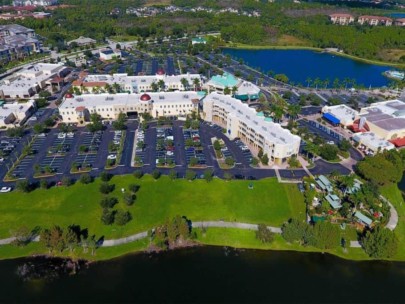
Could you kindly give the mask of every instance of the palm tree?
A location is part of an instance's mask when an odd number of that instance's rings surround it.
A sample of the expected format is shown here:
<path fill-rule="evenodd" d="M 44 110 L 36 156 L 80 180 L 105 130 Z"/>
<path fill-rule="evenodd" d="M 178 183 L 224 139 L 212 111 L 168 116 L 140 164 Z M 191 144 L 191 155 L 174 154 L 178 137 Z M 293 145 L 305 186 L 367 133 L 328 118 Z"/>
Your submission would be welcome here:
<path fill-rule="evenodd" d="M 152 82 L 151 84 L 151 88 L 153 92 L 157 92 L 159 88 L 158 84 L 156 82 Z"/>
<path fill-rule="evenodd" d="M 224 95 L 230 95 L 231 93 L 231 89 L 227 86 L 225 87 L 223 93 L 224 91 Z"/>
<path fill-rule="evenodd" d="M 121 88 L 119 84 L 115 82 L 114 82 L 112 86 L 112 87 L 115 92 L 115 93 L 119 93 L 121 92 Z"/>
<path fill-rule="evenodd" d="M 316 79 L 315 77 L 314 84 L 316 88 L 317 91 L 318 88 L 318 84 L 319 86 L 321 82 L 320 78 L 317 77 Z"/>
<path fill-rule="evenodd" d="M 296 117 L 297 117 L 301 110 L 301 107 L 297 104 L 290 104 L 288 107 L 288 113 L 290 116 L 293 121 Z"/>
<path fill-rule="evenodd" d="M 347 89 L 347 85 L 350 84 L 350 79 L 346 77 L 347 78 L 344 78 L 343 82 L 345 90 Z"/>
<path fill-rule="evenodd" d="M 197 87 L 200 87 L 200 80 L 198 78 L 194 78 L 193 81 L 195 92 L 197 89 Z"/>
<path fill-rule="evenodd" d="M 281 107 L 277 105 L 273 104 L 271 107 L 274 117 L 274 118 L 276 121 L 280 121 L 282 118 L 284 113 L 284 109 Z"/>
<path fill-rule="evenodd" d="M 309 77 L 308 76 L 306 80 L 307 84 L 307 88 L 309 88 L 311 83 L 312 83 L 312 79 Z"/>
<path fill-rule="evenodd" d="M 160 90 L 160 91 L 164 91 L 165 89 L 165 83 L 162 79 L 157 82 L 159 83 L 157 83 Z"/>
<path fill-rule="evenodd" d="M 112 92 L 112 88 L 110 84 L 107 83 L 104 87 L 104 89 L 107 93 L 111 93 Z"/>
<path fill-rule="evenodd" d="M 340 81 L 339 78 L 336 77 L 333 82 L 333 87 L 337 89 L 338 88 L 339 88 Z"/>
<path fill-rule="evenodd" d="M 231 90 L 232 92 L 232 96 L 235 96 L 238 90 L 238 87 L 237 86 L 233 86 Z"/>
<path fill-rule="evenodd" d="M 180 81 L 185 91 L 186 90 L 187 90 L 189 86 L 189 83 L 187 79 L 183 77 Z"/>
<path fill-rule="evenodd" d="M 319 147 L 313 143 L 309 141 L 307 141 L 306 144 L 305 149 L 307 153 L 307 159 L 309 156 L 308 154 L 310 154 L 314 157 L 315 155 L 319 154 Z"/>
<path fill-rule="evenodd" d="M 345 188 L 345 192 L 346 191 L 354 186 L 355 181 L 355 177 L 354 174 L 350 174 L 352 175 L 343 176 L 340 184 Z"/>
<path fill-rule="evenodd" d="M 325 89 L 327 88 L 330 83 L 329 77 L 328 79 L 327 77 L 324 81 Z"/>

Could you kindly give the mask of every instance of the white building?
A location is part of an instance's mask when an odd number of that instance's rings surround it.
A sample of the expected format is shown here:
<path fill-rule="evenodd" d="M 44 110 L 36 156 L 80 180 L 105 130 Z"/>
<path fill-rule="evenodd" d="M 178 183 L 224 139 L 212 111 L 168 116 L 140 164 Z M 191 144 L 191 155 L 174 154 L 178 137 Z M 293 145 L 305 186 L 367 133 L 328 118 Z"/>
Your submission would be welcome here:
<path fill-rule="evenodd" d="M 395 149 L 395 145 L 384 139 L 383 139 L 371 132 L 360 132 L 353 135 L 353 140 L 359 143 L 361 149 L 363 145 L 363 147 L 375 153 L 386 150 L 390 150 Z"/>
<path fill-rule="evenodd" d="M 112 50 L 111 48 L 107 48 L 99 51 L 100 60 L 108 61 L 117 58 L 121 58 L 121 51 L 117 49 L 118 50 Z"/>
<path fill-rule="evenodd" d="M 76 44 L 79 46 L 84 46 L 88 45 L 95 44 L 97 41 L 91 38 L 80 36 L 80 37 L 74 40 L 69 41 L 68 40 L 67 45 Z"/>
<path fill-rule="evenodd" d="M 25 68 L 0 81 L 0 96 L 3 98 L 28 98 L 34 95 L 47 86 L 52 78 L 56 76 L 63 76 L 67 71 L 63 64 L 56 64 L 38 63 L 33 65 L 32 65 Z"/>
<path fill-rule="evenodd" d="M 216 92 L 220 94 L 224 94 L 225 89 L 229 89 L 231 94 L 237 99 L 244 101 L 251 100 L 255 100 L 259 98 L 260 94 L 260 88 L 252 83 L 239 78 L 237 78 L 233 75 L 228 73 L 224 73 L 221 75 L 216 75 L 211 78 L 205 85 L 206 89 L 210 92 Z M 233 90 L 236 89 L 236 91 Z"/>
<path fill-rule="evenodd" d="M 324 106 L 322 109 L 323 117 L 333 123 L 337 122 L 338 119 L 338 123 L 339 124 L 345 127 L 351 126 L 357 118 L 359 114 L 359 112 L 345 105 L 337 105 L 333 106 Z M 335 118 L 336 120 L 332 119 Z"/>
<path fill-rule="evenodd" d="M 32 6 L 30 5 L 37 6 L 49 6 L 58 4 L 58 0 L 13 0 L 13 6 Z"/>
<path fill-rule="evenodd" d="M 113 94 L 91 94 L 74 96 L 68 93 L 59 108 L 59 112 L 64 122 L 78 123 L 82 124 L 88 121 L 91 114 L 96 113 L 100 115 L 105 120 L 115 120 L 121 112 L 130 115 L 136 115 L 145 113 L 149 113 L 152 117 L 157 118 L 161 116 L 185 116 L 198 111 L 198 105 L 201 97 L 195 92 L 189 91 L 187 92 L 170 92 L 134 94 L 123 93 Z"/>
<path fill-rule="evenodd" d="M 301 140 L 299 136 L 291 134 L 289 130 L 282 128 L 279 124 L 272 122 L 272 120 L 263 116 L 258 115 L 254 109 L 243 103 L 239 100 L 227 95 L 222 95 L 216 92 L 208 95 L 203 101 L 203 116 L 204 120 L 218 124 L 226 129 L 226 134 L 230 139 L 239 138 L 253 150 L 258 151 L 262 149 L 272 162 L 279 164 L 285 161 L 290 157 L 298 154 Z"/>
<path fill-rule="evenodd" d="M 13 126 L 16 124 L 23 124 L 29 116 L 33 114 L 35 107 L 35 101 L 31 100 L 25 103 L 5 103 L 0 106 L 0 127 L 8 127 Z"/>
<path fill-rule="evenodd" d="M 72 86 L 78 88 L 83 93 L 92 93 L 97 91 L 99 92 L 104 89 L 107 84 L 111 86 L 118 84 L 123 92 L 135 93 L 148 92 L 154 91 L 152 87 L 158 85 L 161 80 L 164 84 L 164 88 L 158 88 L 162 91 L 184 91 L 189 90 L 192 88 L 196 90 L 201 82 L 201 76 L 197 74 L 166 75 L 164 71 L 161 69 L 158 70 L 156 75 L 134 76 L 129 76 L 126 73 L 109 75 L 84 75 L 79 79 L 73 82 Z M 188 85 L 185 83 L 183 84 L 184 79 L 187 81 Z"/>
<path fill-rule="evenodd" d="M 331 19 L 332 23 L 342 25 L 347 25 L 354 22 L 354 18 L 353 15 L 348 14 L 336 13 L 337 14 L 333 14 L 329 15 L 330 19 Z"/>

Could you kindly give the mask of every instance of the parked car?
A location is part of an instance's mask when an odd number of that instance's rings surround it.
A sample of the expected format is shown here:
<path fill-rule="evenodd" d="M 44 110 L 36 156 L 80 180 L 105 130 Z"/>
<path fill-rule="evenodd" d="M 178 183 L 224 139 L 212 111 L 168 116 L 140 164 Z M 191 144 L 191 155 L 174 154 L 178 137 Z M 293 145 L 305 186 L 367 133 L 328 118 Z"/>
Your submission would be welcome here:
<path fill-rule="evenodd" d="M 114 154 L 109 154 L 111 155 L 108 155 L 107 159 L 110 160 L 114 160 L 118 157 Z"/>
<path fill-rule="evenodd" d="M 66 133 L 59 133 L 58 135 L 58 139 L 65 139 L 66 137 Z"/>
<path fill-rule="evenodd" d="M 6 193 L 11 191 L 13 189 L 10 187 L 3 187 L 0 189 L 0 193 Z"/>

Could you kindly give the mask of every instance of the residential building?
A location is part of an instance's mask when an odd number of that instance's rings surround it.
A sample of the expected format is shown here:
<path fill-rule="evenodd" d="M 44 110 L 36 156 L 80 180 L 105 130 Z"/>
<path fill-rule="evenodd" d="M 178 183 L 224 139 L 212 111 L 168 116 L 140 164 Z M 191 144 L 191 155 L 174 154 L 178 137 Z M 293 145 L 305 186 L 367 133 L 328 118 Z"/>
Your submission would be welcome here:
<path fill-rule="evenodd" d="M 390 26 L 393 24 L 393 19 L 391 18 L 379 16 L 373 16 L 363 15 L 365 16 L 360 16 L 358 19 L 358 23 L 362 25 L 365 24 L 367 24 L 373 26 L 381 25 Z"/>
<path fill-rule="evenodd" d="M 76 44 L 78 46 L 84 46 L 94 44 L 96 43 L 96 40 L 86 37 L 80 36 L 80 37 L 74 40 L 69 41 L 68 40 L 67 45 Z"/>
<path fill-rule="evenodd" d="M 260 88 L 254 84 L 250 82 L 237 78 L 233 75 L 228 73 L 224 73 L 221 75 L 216 75 L 211 78 L 205 85 L 206 89 L 210 92 L 216 92 L 220 94 L 224 94 L 227 90 L 237 99 L 244 101 L 251 100 L 255 100 L 259 98 L 260 94 Z"/>
<path fill-rule="evenodd" d="M 200 37 L 194 37 L 196 38 L 192 38 L 192 45 L 199 44 L 206 44 L 207 42 L 208 41 L 204 38 Z"/>
<path fill-rule="evenodd" d="M 327 120 L 331 123 L 335 125 L 342 125 L 343 127 L 347 127 L 352 126 L 359 114 L 359 112 L 345 105 L 337 105 L 333 106 L 325 106 L 322 108 L 323 118 Z"/>
<path fill-rule="evenodd" d="M 28 98 L 34 95 L 49 85 L 54 85 L 59 86 L 59 84 L 63 82 L 63 79 L 69 71 L 63 64 L 53 64 L 40 63 L 31 65 L 21 70 L 16 72 L 0 81 L 0 97 L 5 98 Z"/>
<path fill-rule="evenodd" d="M 333 187 L 331 182 L 323 175 L 319 175 L 317 179 L 315 179 L 315 181 L 320 189 L 329 193 L 333 191 Z"/>
<path fill-rule="evenodd" d="M 361 223 L 365 225 L 370 227 L 372 224 L 372 219 L 369 218 L 363 214 L 359 211 L 356 211 L 354 215 L 358 220 Z"/>
<path fill-rule="evenodd" d="M 405 18 L 400 18 L 395 20 L 395 25 L 400 26 L 405 26 Z"/>
<path fill-rule="evenodd" d="M 100 60 L 107 61 L 118 58 L 121 58 L 121 51 L 117 49 L 115 50 L 110 49 L 112 48 L 107 48 L 99 51 Z"/>
<path fill-rule="evenodd" d="M 161 116 L 176 116 L 185 117 L 193 112 L 198 112 L 198 107 L 200 100 L 200 96 L 197 92 L 188 91 L 186 92 L 169 92 L 130 94 L 126 93 L 110 94 L 91 94 L 76 96 L 67 93 L 59 108 L 59 112 L 64 122 L 80 123 L 81 124 L 88 122 L 91 114 L 96 113 L 100 115 L 103 120 L 115 120 L 121 112 L 130 115 L 136 115 L 146 113 L 150 114 L 152 117 L 157 118 Z"/>
<path fill-rule="evenodd" d="M 35 106 L 35 102 L 32 100 L 24 103 L 16 103 L 18 102 L 10 103 L 2 103 L 0 106 L 0 128 L 9 127 L 13 126 L 17 124 L 22 125 L 26 120 L 30 116 L 34 113 Z"/>
<path fill-rule="evenodd" d="M 325 198 L 330 205 L 331 205 L 333 209 L 340 209 L 342 207 L 340 198 L 335 194 L 331 193 L 330 193 L 326 195 Z"/>
<path fill-rule="evenodd" d="M 164 84 L 164 88 L 158 88 L 162 91 L 184 91 L 192 89 L 197 90 L 202 81 L 199 74 L 166 75 L 165 71 L 163 69 L 159 69 L 155 75 L 135 76 L 129 76 L 126 73 L 109 75 L 88 75 L 82 74 L 79 79 L 73 82 L 72 86 L 79 89 L 83 93 L 88 93 L 99 92 L 104 89 L 107 84 L 111 86 L 119 85 L 121 91 L 131 93 L 152 92 L 154 91 L 154 87 L 160 84 Z M 187 87 L 183 87 L 185 83 Z"/>
<path fill-rule="evenodd" d="M 239 100 L 228 95 L 224 95 L 214 92 L 205 97 L 203 101 L 203 112 L 202 116 L 204 120 L 222 126 L 226 131 L 226 135 L 231 139 L 239 138 L 256 153 L 260 150 L 269 157 L 270 161 L 276 164 L 281 164 L 291 157 L 298 155 L 300 144 L 300 137 L 292 134 L 289 130 L 283 128 L 278 124 L 263 116 L 257 114 L 255 110 Z"/>
<path fill-rule="evenodd" d="M 36 38 L 34 30 L 25 27 L 17 24 L 10 24 L 6 25 L 0 25 L 0 60 L 5 62 L 19 58 L 22 58 L 41 51 L 39 42 Z"/>
<path fill-rule="evenodd" d="M 335 13 L 337 14 L 333 14 L 329 15 L 331 21 L 335 24 L 343 25 L 347 25 L 354 22 L 354 18 L 353 15 L 340 13 Z"/>

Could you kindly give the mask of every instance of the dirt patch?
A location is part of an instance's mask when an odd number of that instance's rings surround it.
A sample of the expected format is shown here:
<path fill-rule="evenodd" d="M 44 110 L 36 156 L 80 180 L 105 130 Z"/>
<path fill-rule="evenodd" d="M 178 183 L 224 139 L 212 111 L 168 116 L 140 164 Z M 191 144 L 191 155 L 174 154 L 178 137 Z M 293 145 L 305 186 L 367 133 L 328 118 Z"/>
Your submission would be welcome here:
<path fill-rule="evenodd" d="M 377 57 L 381 60 L 391 62 L 399 62 L 401 57 L 404 56 L 405 56 L 405 49 L 383 49 L 378 52 Z"/>

